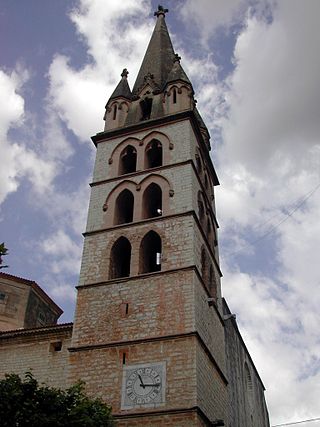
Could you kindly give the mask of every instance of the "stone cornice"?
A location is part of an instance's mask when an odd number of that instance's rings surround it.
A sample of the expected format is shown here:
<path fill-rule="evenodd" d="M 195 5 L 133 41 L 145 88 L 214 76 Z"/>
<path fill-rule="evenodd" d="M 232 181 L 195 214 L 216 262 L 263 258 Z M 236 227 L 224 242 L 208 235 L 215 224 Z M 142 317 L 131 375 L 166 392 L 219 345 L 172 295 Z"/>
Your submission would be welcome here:
<path fill-rule="evenodd" d="M 210 420 L 207 416 L 199 406 L 195 406 L 191 407 L 181 408 L 176 408 L 168 409 L 148 411 L 129 413 L 113 413 L 113 417 L 117 420 L 133 420 L 137 418 L 155 417 L 165 415 L 173 415 L 171 416 L 182 414 L 197 413 L 201 417 L 208 427 L 212 426 L 212 422 Z"/>

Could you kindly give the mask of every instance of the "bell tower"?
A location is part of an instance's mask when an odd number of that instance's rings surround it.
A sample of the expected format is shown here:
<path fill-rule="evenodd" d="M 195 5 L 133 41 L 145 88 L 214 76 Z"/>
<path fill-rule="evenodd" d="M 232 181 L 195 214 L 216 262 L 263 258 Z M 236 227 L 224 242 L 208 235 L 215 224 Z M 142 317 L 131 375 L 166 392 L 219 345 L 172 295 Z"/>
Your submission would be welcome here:
<path fill-rule="evenodd" d="M 120 82 L 106 104 L 104 131 L 92 137 L 97 150 L 82 260 L 72 344 L 70 350 L 70 381 L 85 380 L 88 393 L 102 398 L 110 403 L 119 426 L 199 426 L 222 425 L 220 420 L 227 421 L 227 391 L 224 326 L 222 308 L 217 231 L 218 226 L 215 213 L 214 186 L 219 183 L 209 155 L 210 145 L 208 131 L 195 105 L 193 86 L 180 64 L 180 58 L 174 51 L 165 21 L 166 9 L 159 6 L 156 16 L 156 24 L 132 91 L 127 82 L 128 71 L 123 69 Z"/>

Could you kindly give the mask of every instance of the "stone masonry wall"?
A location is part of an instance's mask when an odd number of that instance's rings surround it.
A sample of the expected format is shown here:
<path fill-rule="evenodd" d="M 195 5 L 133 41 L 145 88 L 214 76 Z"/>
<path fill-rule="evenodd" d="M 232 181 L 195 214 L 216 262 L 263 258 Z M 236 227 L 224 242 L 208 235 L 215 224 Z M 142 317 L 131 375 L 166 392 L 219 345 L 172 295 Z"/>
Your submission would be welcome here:
<path fill-rule="evenodd" d="M 117 422 L 117 427 L 176 427 L 208 427 L 208 423 L 206 423 L 195 411 L 190 413 L 184 413 L 170 414 L 158 416 L 147 416 L 142 418 L 120 419 Z"/>
<path fill-rule="evenodd" d="M 120 411 L 123 370 L 123 352 L 126 351 L 126 365 L 133 365 L 151 362 L 166 362 L 166 401 L 164 405 L 156 410 L 186 408 L 196 406 L 196 376 L 195 337 L 187 337 L 160 341 L 147 342 L 131 345 L 126 345 L 72 352 L 71 356 L 70 375 L 71 383 L 81 379 L 85 381 L 88 394 L 101 398 L 111 404 L 115 415 Z M 128 411 L 121 411 L 121 413 L 135 413 L 137 409 Z M 138 410 L 138 412 L 149 412 L 150 408 Z"/>
<path fill-rule="evenodd" d="M 111 158 L 113 151 L 119 144 L 127 139 L 131 136 L 140 141 L 155 130 L 160 133 L 163 133 L 170 141 L 173 145 L 173 149 L 170 152 L 170 159 L 169 164 L 172 164 L 188 160 L 192 158 L 191 147 L 191 143 L 196 139 L 191 125 L 189 121 L 184 120 L 179 122 L 168 124 L 161 126 L 158 125 L 156 129 L 148 129 L 116 138 L 111 139 L 105 142 L 99 143 L 97 147 L 97 154 L 93 177 L 93 182 L 99 181 L 115 177 L 116 175 L 112 173 L 114 165 L 109 165 L 109 159 Z"/>
<path fill-rule="evenodd" d="M 229 318 L 226 322 L 226 326 L 225 330 L 226 336 L 226 347 L 227 367 L 229 384 L 228 387 L 229 399 L 230 427 L 241 427 L 245 426 L 252 427 L 269 427 L 268 413 L 264 396 L 264 388 L 246 348 L 240 336 L 235 319 Z"/>
<path fill-rule="evenodd" d="M 228 399 L 227 386 L 216 369 L 206 353 L 199 343 L 197 346 L 197 387 L 198 405 L 210 420 L 221 419 L 225 421 L 225 425 L 227 426 Z M 248 427 L 245 423 L 240 427 Z"/>
<path fill-rule="evenodd" d="M 64 388 L 69 386 L 68 379 L 68 359 L 69 355 L 68 348 L 71 342 L 71 329 L 44 334 L 35 333 L 28 335 L 22 335 L 5 339 L 4 337 L 0 337 L 0 376 L 4 378 L 4 374 L 13 372 L 23 377 L 26 371 L 31 371 L 40 383 L 44 383 L 49 386 Z M 55 351 L 51 344 L 62 341 L 62 346 L 61 351 Z"/>
<path fill-rule="evenodd" d="M 112 231 L 101 232 L 97 234 L 87 236 L 84 243 L 82 262 L 79 285 L 108 281 L 109 277 L 110 251 L 113 244 L 119 237 L 124 236 L 130 241 L 132 247 L 131 256 L 131 270 L 130 275 L 135 277 L 139 272 L 139 250 L 141 241 L 145 234 L 151 230 L 157 232 L 160 236 L 162 240 L 162 262 L 161 271 L 189 266 L 193 261 L 193 218 L 191 215 L 159 220 L 159 217 L 145 222 L 141 224 L 135 224 L 115 227 Z"/>
<path fill-rule="evenodd" d="M 187 270 L 168 273 L 158 273 L 146 275 L 129 281 L 125 280 L 100 286 L 83 287 L 78 290 L 77 309 L 72 346 L 106 343 L 158 336 L 171 335 L 194 331 L 193 276 L 193 270 Z"/>
<path fill-rule="evenodd" d="M 207 293 L 201 284 L 197 276 L 195 274 L 195 285 L 194 289 L 195 293 L 194 297 L 195 303 L 195 327 L 206 345 L 215 359 L 220 369 L 226 376 L 225 345 L 224 326 L 221 318 L 214 307 L 208 305 L 208 295 Z"/>

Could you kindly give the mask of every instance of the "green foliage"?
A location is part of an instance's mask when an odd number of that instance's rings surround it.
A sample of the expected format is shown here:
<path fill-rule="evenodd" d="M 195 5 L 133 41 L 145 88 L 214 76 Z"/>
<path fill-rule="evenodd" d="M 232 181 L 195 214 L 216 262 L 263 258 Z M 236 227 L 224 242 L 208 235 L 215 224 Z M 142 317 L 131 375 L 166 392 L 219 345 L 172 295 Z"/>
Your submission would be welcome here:
<path fill-rule="evenodd" d="M 0 244 L 0 269 L 9 267 L 6 265 L 2 265 L 3 262 L 2 257 L 3 256 L 7 255 L 8 254 L 8 250 L 5 246 L 4 242 Z"/>
<path fill-rule="evenodd" d="M 111 408 L 99 399 L 91 399 L 84 394 L 84 383 L 80 382 L 65 390 L 58 389 L 41 385 L 41 387 L 32 374 L 27 372 L 23 381 L 17 374 L 7 374 L 3 380 L 0 380 L 0 418 L 2 427 L 112 427 L 115 425 L 111 414 Z"/>

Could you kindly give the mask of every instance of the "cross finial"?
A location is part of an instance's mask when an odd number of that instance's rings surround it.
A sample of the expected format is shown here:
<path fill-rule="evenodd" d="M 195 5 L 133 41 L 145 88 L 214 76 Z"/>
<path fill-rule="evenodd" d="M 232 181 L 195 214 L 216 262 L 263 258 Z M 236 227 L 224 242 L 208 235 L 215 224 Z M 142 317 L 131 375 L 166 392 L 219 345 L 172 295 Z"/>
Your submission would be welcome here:
<path fill-rule="evenodd" d="M 158 11 L 154 12 L 154 16 L 155 16 L 159 17 L 160 15 L 165 16 L 165 14 L 169 11 L 168 9 L 164 9 L 162 5 L 158 5 Z"/>
<path fill-rule="evenodd" d="M 174 57 L 174 62 L 179 62 L 180 64 L 181 57 L 176 53 Z"/>
<path fill-rule="evenodd" d="M 125 68 L 124 68 L 121 74 L 121 77 L 126 77 L 126 79 L 129 73 L 127 69 Z"/>

